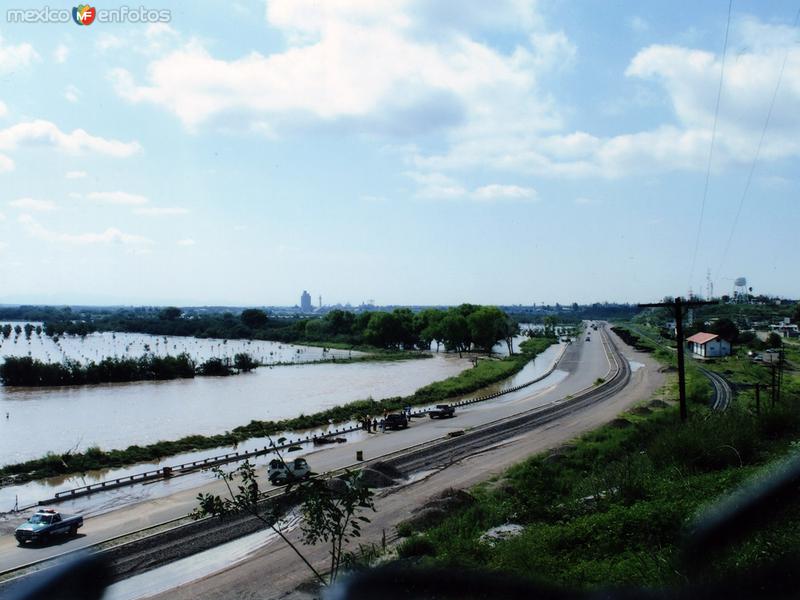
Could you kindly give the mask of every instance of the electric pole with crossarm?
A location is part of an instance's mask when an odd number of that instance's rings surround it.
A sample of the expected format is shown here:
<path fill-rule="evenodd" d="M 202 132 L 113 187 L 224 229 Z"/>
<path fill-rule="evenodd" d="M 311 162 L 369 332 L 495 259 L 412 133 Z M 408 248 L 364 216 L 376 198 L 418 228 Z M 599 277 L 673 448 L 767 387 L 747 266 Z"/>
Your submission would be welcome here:
<path fill-rule="evenodd" d="M 718 302 L 698 301 L 691 300 L 687 301 L 679 296 L 670 302 L 642 304 L 637 305 L 642 308 L 667 308 L 671 309 L 675 318 L 676 326 L 677 348 L 678 376 L 680 416 L 682 421 L 686 421 L 688 416 L 686 400 L 684 354 L 683 323 L 684 309 L 707 305 L 716 304 Z"/>

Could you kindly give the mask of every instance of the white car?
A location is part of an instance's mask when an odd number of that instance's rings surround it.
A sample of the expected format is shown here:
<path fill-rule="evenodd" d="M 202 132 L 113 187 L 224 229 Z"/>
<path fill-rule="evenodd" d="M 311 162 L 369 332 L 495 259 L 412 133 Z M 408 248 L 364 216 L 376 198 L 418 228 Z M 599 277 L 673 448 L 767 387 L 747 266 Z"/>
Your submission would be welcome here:
<path fill-rule="evenodd" d="M 278 459 L 271 460 L 268 467 L 268 479 L 274 485 L 285 484 L 292 480 L 300 480 L 305 479 L 310 476 L 311 470 L 307 462 L 304 458 L 298 458 L 285 462 Z"/>

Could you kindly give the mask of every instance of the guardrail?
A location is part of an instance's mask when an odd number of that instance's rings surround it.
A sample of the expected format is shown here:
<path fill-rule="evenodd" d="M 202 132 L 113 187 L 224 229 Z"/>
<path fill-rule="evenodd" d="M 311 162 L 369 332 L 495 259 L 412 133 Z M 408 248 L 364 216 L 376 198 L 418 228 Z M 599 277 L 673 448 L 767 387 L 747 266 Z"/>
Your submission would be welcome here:
<path fill-rule="evenodd" d="M 200 470 L 232 462 L 236 462 L 278 451 L 286 450 L 292 446 L 314 443 L 315 439 L 328 438 L 356 431 L 363 429 L 360 425 L 355 424 L 331 430 L 321 435 L 312 434 L 273 446 L 266 446 L 249 451 L 233 452 L 161 468 L 79 487 L 55 493 L 53 497 L 38 501 L 36 505 L 46 505 L 74 499 L 100 492 L 142 483 L 155 481 L 188 474 Z M 493 399 L 528 387 L 542 380 L 554 372 L 566 351 L 568 345 L 564 345 L 550 367 L 542 374 L 527 382 L 489 394 L 459 401 L 451 404 L 456 407 L 460 407 Z M 425 415 L 429 409 L 411 409 L 411 415 Z"/>

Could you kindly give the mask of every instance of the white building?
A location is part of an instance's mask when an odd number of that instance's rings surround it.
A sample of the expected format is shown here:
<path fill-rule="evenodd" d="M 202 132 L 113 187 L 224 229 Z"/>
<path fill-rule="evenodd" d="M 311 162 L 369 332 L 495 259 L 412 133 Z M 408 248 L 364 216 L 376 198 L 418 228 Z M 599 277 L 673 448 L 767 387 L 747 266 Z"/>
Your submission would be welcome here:
<path fill-rule="evenodd" d="M 720 337 L 716 334 L 710 333 L 700 332 L 686 339 L 689 350 L 694 354 L 700 357 L 706 358 L 728 356 L 730 355 L 731 351 L 730 343 Z"/>

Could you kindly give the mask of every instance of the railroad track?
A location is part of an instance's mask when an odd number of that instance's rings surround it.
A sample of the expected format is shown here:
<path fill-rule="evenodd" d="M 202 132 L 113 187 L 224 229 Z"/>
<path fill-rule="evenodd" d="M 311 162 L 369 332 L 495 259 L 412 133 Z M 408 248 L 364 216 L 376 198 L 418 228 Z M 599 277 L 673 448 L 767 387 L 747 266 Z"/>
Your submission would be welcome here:
<path fill-rule="evenodd" d="M 713 410 L 724 411 L 730 406 L 733 396 L 733 391 L 731 386 L 727 380 L 721 375 L 715 372 L 699 366 L 699 370 L 708 378 L 712 385 L 713 389 L 712 401 L 711 406 Z"/>
<path fill-rule="evenodd" d="M 262 529 L 263 523 L 250 515 L 237 515 L 224 519 L 210 518 L 186 522 L 187 518 L 175 519 L 152 527 L 91 546 L 1 572 L 0 592 L 34 571 L 49 567 L 77 552 L 101 553 L 112 565 L 117 579 L 123 579 L 159 566 L 211 548 Z M 394 466 L 407 473 L 446 465 L 505 440 L 519 435 L 606 399 L 619 392 L 629 381 L 631 372 L 629 365 L 603 326 L 601 334 L 609 363 L 609 370 L 604 382 L 545 406 L 536 408 L 477 427 L 459 436 L 426 443 L 328 473 L 324 477 L 334 477 L 349 469 L 363 468 L 380 461 Z M 265 500 L 281 501 L 284 496 L 281 488 L 265 493 Z"/>

